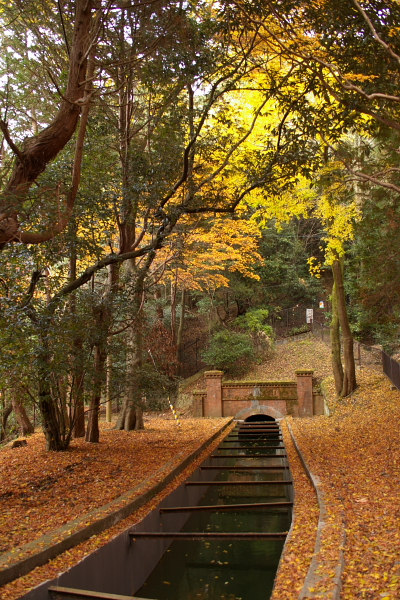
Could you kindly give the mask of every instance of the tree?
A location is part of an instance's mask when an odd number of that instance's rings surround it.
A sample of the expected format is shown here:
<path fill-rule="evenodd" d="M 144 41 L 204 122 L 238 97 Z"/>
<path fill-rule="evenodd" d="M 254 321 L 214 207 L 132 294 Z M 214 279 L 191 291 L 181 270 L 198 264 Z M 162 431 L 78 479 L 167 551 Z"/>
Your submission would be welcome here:
<path fill-rule="evenodd" d="M 93 60 L 88 60 L 94 40 L 91 34 L 92 18 L 92 1 L 77 0 L 76 6 L 73 35 L 69 55 L 68 75 L 66 87 L 58 112 L 50 124 L 37 134 L 24 140 L 22 149 L 14 142 L 6 121 L 0 119 L 0 125 L 5 139 L 15 156 L 13 168 L 3 192 L 0 205 L 0 248 L 12 241 L 21 241 L 25 243 L 40 243 L 51 238 L 65 227 L 71 215 L 79 185 L 83 143 L 86 128 L 90 95 L 90 90 L 94 67 Z M 75 155 L 71 187 L 67 194 L 65 214 L 49 227 L 47 231 L 38 234 L 20 230 L 20 219 L 32 185 L 37 178 L 44 172 L 47 166 L 62 150 L 75 133 L 81 111 L 82 115 Z M 57 194 L 54 194 L 54 203 L 58 202 Z M 25 15 L 25 11 L 21 11 L 21 20 Z M 22 3 L 18 3 L 18 9 L 22 9 Z"/>
<path fill-rule="evenodd" d="M 340 396 L 348 396 L 351 392 L 355 390 L 357 386 L 355 369 L 354 352 L 353 337 L 350 326 L 346 304 L 346 299 L 343 278 L 343 262 L 337 256 L 332 265 L 332 269 L 334 276 L 334 289 L 335 299 L 333 302 L 337 311 L 340 325 L 343 336 L 344 362 L 343 378 L 342 385 L 340 392 Z M 335 381 L 337 389 L 341 386 L 337 379 L 341 374 L 340 367 L 334 369 Z M 337 329 L 334 321 L 331 327 Z"/>
<path fill-rule="evenodd" d="M 355 223 L 361 218 L 361 210 L 357 188 L 352 181 L 348 180 L 341 164 L 337 161 L 328 162 L 320 173 L 318 190 L 315 191 L 314 201 L 315 205 L 314 214 L 319 217 L 325 230 L 325 265 L 332 268 L 334 283 L 332 294 L 332 307 L 333 311 L 331 325 L 332 357 L 332 363 L 336 389 L 341 396 L 347 396 L 357 388 L 353 344 L 353 338 L 348 315 L 343 276 L 344 257 L 348 243 L 353 240 Z M 318 262 L 313 256 L 309 261 L 312 273 L 320 275 Z M 343 336 L 344 362 L 343 368 L 341 363 L 340 348 L 339 324 Z"/>
<path fill-rule="evenodd" d="M 286 152 L 285 132 L 273 132 L 286 116 L 277 114 L 269 124 L 264 161 L 261 150 L 248 146 L 269 99 L 275 95 L 266 78 L 256 82 L 257 91 L 247 89 L 254 85 L 250 58 L 253 47 L 252 37 L 232 37 L 205 7 L 195 7 L 193 13 L 182 11 L 179 5 L 114 8 L 110 13 L 100 7 L 93 20 L 90 2 L 77 4 L 77 15 L 70 53 L 68 78 L 60 110 L 49 119 L 48 127 L 28 139 L 20 151 L 14 143 L 15 164 L 3 195 L 7 200 L 3 214 L 3 261 L 14 255 L 19 270 L 23 254 L 26 259 L 18 286 L 14 273 L 5 273 L 7 290 L 12 282 L 13 291 L 4 298 L 7 336 L 13 325 L 19 329 L 18 344 L 35 356 L 35 386 L 49 449 L 60 450 L 67 448 L 80 410 L 81 376 L 84 370 L 93 375 L 93 390 L 88 439 L 95 440 L 100 386 L 104 369 L 106 341 L 95 337 L 96 325 L 107 321 L 96 285 L 106 285 L 100 272 L 108 266 L 129 264 L 126 280 L 132 300 L 128 324 L 136 323 L 129 345 L 136 380 L 142 368 L 140 333 L 142 300 L 148 275 L 159 250 L 166 244 L 186 215 L 233 214 L 244 198 L 258 188 L 275 182 L 274 166 L 278 167 L 281 152 Z M 92 173 L 82 158 L 83 141 L 89 150 L 97 134 L 110 136 L 114 143 L 107 157 L 117 150 L 122 160 L 105 170 L 99 165 L 103 179 L 89 183 Z M 135 36 L 124 36 L 128 26 L 134 31 L 151 22 L 154 32 L 138 48 Z M 60 203 L 66 197 L 67 211 L 54 221 L 54 189 L 59 190 Z M 20 227 L 22 211 L 33 201 L 29 231 Z M 245 114 L 232 100 L 251 93 L 251 101 Z M 48 209 L 51 221 L 45 232 L 33 233 L 33 227 L 43 225 L 42 213 Z M 108 55 L 105 40 L 119 40 L 118 55 Z M 182 31 L 194 36 L 195 44 L 189 48 L 180 44 Z M 66 125 L 58 144 L 52 145 L 47 136 Z M 139 381 L 128 409 L 140 404 L 141 390 Z M 105 123 L 110 113 L 118 125 L 119 136 Z M 83 104 L 75 151 L 71 146 Z M 82 351 L 82 365 L 76 365 L 77 343 Z M 255 160 L 245 177 L 243 167 L 249 166 L 250 152 Z M 168 31 L 167 45 L 159 45 L 164 30 Z M 112 99 L 104 106 L 101 95 L 106 91 Z M 279 169 L 294 172 L 288 160 Z M 89 120 L 88 107 L 98 97 L 96 110 L 93 106 Z M 31 242 L 26 249 L 11 241 Z M 232 105 L 231 119 L 226 119 L 225 110 Z M 46 149 L 36 162 L 39 146 Z M 154 17 L 163 16 L 157 30 Z M 72 394 L 66 401 L 66 381 Z M 59 258 L 65 250 L 70 263 Z M 10 133 L 4 128 L 5 137 L 12 144 Z M 72 177 L 64 174 L 74 164 Z M 94 366 L 89 355 L 93 350 L 96 358 Z M 135 58 L 142 55 L 139 71 Z M 38 191 L 30 185 L 37 179 Z M 68 316 L 71 300 L 75 307 Z M 226 189 L 227 177 L 233 183 Z M 127 124 L 120 126 L 125 114 Z M 119 233 L 119 247 L 114 243 Z M 129 55 L 128 64 L 121 58 Z M 6 359 L 12 361 L 12 350 Z M 32 366 L 26 363 L 27 374 Z"/>

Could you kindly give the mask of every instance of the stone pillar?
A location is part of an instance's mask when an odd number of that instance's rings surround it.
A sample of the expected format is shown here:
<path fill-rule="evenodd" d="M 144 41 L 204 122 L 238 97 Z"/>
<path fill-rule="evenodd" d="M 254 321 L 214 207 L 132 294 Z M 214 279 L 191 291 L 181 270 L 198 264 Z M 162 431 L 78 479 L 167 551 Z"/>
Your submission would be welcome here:
<path fill-rule="evenodd" d="M 203 391 L 194 391 L 193 394 L 193 416 L 196 417 L 203 417 L 204 415 L 204 402 L 205 392 Z"/>
<path fill-rule="evenodd" d="M 204 402 L 204 408 L 203 413 L 204 417 L 222 417 L 222 383 L 223 371 L 206 371 L 205 375 L 207 386 L 207 393 Z"/>
<path fill-rule="evenodd" d="M 297 378 L 298 409 L 298 417 L 309 417 L 313 416 L 313 376 L 314 370 L 309 370 L 302 369 L 295 371 Z"/>

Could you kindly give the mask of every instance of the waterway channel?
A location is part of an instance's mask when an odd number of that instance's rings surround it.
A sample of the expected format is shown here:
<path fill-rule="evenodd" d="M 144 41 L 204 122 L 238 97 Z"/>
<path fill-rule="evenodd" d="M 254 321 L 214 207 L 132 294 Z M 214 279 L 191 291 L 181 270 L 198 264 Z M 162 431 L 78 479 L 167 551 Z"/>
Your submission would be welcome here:
<path fill-rule="evenodd" d="M 270 598 L 276 572 L 285 539 L 290 526 L 293 501 L 291 479 L 280 429 L 276 420 L 238 423 L 219 445 L 187 479 L 167 496 L 138 523 L 122 532 L 109 542 L 51 581 L 44 582 L 23 596 L 24 600 L 265 600 Z"/>
<path fill-rule="evenodd" d="M 135 592 L 136 597 L 161 600 L 266 600 L 270 597 L 285 538 L 291 522 L 291 487 L 289 481 L 290 477 L 280 432 L 275 420 L 259 423 L 253 422 L 236 426 L 220 445 L 213 457 L 212 465 L 203 467 L 216 476 L 209 487 L 204 484 L 205 491 L 197 506 L 191 513 L 179 533 L 188 533 L 188 539 L 175 539 L 140 589 Z M 210 539 L 190 539 L 189 533 L 201 533 L 210 534 Z M 167 511 L 161 515 L 165 526 L 172 515 Z M 259 534 L 278 534 L 276 539 L 265 538 Z M 214 540 L 212 534 L 233 534 Z M 254 534 L 241 540 L 236 534 Z"/>

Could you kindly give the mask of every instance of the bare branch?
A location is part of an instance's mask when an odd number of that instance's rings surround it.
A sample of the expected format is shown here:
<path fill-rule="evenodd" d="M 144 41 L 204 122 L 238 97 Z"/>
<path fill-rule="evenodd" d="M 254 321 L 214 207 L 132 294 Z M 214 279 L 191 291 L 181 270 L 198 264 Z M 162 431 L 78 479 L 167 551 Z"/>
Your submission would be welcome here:
<path fill-rule="evenodd" d="M 352 104 L 351 107 L 356 111 L 360 113 L 369 115 L 379 122 L 395 130 L 400 131 L 400 123 L 391 119 L 387 117 L 382 116 L 377 112 L 370 109 L 366 107 L 361 106 Z M 324 80 L 323 76 L 318 76 L 324 88 L 341 104 L 348 107 L 350 106 L 350 102 L 345 99 L 340 97 L 338 93 Z"/>
<path fill-rule="evenodd" d="M 60 218 L 58 222 L 51 227 L 44 233 L 19 232 L 17 236 L 20 242 L 27 244 L 38 244 L 51 239 L 61 232 L 65 228 L 69 222 L 73 211 L 80 181 L 84 142 L 88 120 L 90 107 L 89 99 L 92 93 L 91 86 L 92 78 L 94 70 L 94 51 L 93 51 L 89 58 L 88 65 L 87 82 L 85 92 L 85 100 L 87 100 L 83 105 L 76 145 L 73 168 L 71 188 L 68 193 L 65 214 Z"/>
<path fill-rule="evenodd" d="M 360 171 L 354 171 L 350 166 L 345 163 L 343 163 L 348 171 L 356 177 L 363 180 L 368 181 L 385 188 L 400 193 L 400 187 L 388 182 L 385 182 L 373 176 L 368 175 Z"/>
<path fill-rule="evenodd" d="M 231 69 L 217 79 L 212 86 L 208 96 L 208 100 L 203 110 L 202 114 L 191 138 L 185 149 L 183 159 L 183 170 L 180 178 L 160 203 L 161 210 L 175 194 L 176 192 L 187 179 L 190 169 L 190 159 L 193 148 L 201 132 L 210 111 L 211 107 L 215 104 L 216 100 L 228 91 L 234 88 L 235 85 L 241 76 L 239 72 L 244 63 L 245 63 L 252 48 L 252 44 L 243 58 Z M 227 80 L 231 80 L 224 88 L 219 90 L 219 86 Z"/>

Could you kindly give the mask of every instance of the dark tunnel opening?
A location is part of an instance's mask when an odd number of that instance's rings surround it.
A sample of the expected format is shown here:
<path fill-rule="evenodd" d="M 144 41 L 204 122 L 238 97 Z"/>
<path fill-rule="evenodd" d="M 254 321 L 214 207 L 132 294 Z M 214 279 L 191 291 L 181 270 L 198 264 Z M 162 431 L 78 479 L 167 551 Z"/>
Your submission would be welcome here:
<path fill-rule="evenodd" d="M 274 418 L 268 415 L 259 414 L 255 414 L 248 417 L 244 420 L 245 423 L 254 422 L 275 422 Z"/>

